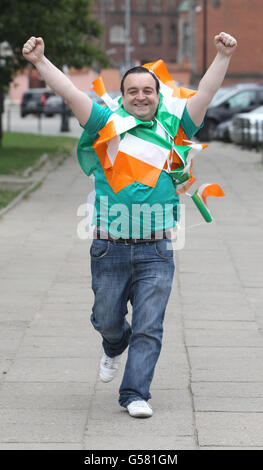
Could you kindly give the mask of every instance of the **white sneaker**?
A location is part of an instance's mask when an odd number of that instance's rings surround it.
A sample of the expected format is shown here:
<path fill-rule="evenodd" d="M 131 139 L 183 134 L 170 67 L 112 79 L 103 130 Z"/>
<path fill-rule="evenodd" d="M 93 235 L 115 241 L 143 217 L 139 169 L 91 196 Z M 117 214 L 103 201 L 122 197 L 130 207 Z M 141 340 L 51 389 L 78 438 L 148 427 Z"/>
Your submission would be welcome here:
<path fill-rule="evenodd" d="M 112 358 L 108 356 L 104 353 L 101 359 L 100 364 L 100 379 L 104 382 L 109 382 L 114 378 L 118 371 L 120 366 L 121 360 L 121 355 L 118 355 Z"/>
<path fill-rule="evenodd" d="M 142 400 L 137 400 L 132 402 L 127 406 L 127 408 L 130 415 L 130 416 L 138 418 L 147 418 L 152 416 L 153 412 L 152 408 L 150 406 L 146 401 Z"/>

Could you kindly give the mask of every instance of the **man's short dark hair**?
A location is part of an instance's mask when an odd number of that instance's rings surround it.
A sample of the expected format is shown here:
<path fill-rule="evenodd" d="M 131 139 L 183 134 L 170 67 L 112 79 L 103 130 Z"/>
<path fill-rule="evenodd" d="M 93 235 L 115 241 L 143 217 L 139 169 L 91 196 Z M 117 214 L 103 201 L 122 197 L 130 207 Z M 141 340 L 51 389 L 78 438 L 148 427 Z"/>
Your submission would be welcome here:
<path fill-rule="evenodd" d="M 147 73 L 151 75 L 155 81 L 156 85 L 156 92 L 158 95 L 160 88 L 160 84 L 158 79 L 155 74 L 145 67 L 141 66 L 137 66 L 128 70 L 124 75 L 121 81 L 121 84 L 120 89 L 122 94 L 124 94 L 124 82 L 126 78 L 129 74 L 138 73 Z"/>

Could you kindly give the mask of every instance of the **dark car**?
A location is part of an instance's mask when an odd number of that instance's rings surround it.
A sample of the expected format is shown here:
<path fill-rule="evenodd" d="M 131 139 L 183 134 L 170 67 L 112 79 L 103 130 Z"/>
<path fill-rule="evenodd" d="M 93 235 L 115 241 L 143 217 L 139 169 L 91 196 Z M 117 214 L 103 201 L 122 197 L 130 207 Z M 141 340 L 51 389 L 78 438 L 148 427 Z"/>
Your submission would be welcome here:
<path fill-rule="evenodd" d="M 55 95 L 48 98 L 47 97 L 46 103 L 43 109 L 43 114 L 44 112 L 45 116 L 50 117 L 54 116 L 56 114 L 62 114 L 63 112 L 63 105 L 65 108 L 65 112 L 68 116 L 72 116 L 72 112 L 71 109 L 63 99 L 60 95 Z"/>
<path fill-rule="evenodd" d="M 263 84 L 249 83 L 244 84 L 238 84 L 223 88 L 218 91 L 209 105 L 204 121 L 204 127 L 197 132 L 196 136 L 201 141 L 210 141 L 217 137 L 217 128 L 220 123 L 231 120 L 234 115 L 238 113 L 249 112 L 263 104 Z"/>
<path fill-rule="evenodd" d="M 44 88 L 36 88 L 34 89 L 30 89 L 23 94 L 20 110 L 21 117 L 24 117 L 29 114 L 39 114 L 43 113 L 43 109 L 46 103 L 47 98 L 54 95 L 54 91 Z"/>

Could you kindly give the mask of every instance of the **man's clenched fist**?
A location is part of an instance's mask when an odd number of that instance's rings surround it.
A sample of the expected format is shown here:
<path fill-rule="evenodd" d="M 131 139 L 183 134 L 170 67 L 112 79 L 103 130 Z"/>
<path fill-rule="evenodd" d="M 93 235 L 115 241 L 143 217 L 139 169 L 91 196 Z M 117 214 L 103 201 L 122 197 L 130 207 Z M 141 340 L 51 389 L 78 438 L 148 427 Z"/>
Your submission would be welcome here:
<path fill-rule="evenodd" d="M 235 50 L 237 46 L 237 42 L 235 38 L 228 34 L 224 32 L 221 32 L 221 33 L 215 36 L 214 41 L 216 47 L 219 53 L 226 56 L 231 56 Z"/>
<path fill-rule="evenodd" d="M 40 37 L 37 38 L 32 36 L 24 45 L 22 51 L 23 56 L 30 62 L 34 64 L 35 64 L 44 57 L 44 42 L 42 38 Z"/>

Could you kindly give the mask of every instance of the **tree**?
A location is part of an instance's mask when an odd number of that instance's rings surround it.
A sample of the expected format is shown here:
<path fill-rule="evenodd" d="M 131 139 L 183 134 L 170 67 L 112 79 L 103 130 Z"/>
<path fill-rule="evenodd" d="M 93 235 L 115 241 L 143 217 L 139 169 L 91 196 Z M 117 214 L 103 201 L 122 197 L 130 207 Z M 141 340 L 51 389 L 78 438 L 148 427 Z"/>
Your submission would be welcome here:
<path fill-rule="evenodd" d="M 65 64 L 78 68 L 96 63 L 105 66 L 109 64 L 104 51 L 100 48 L 99 39 L 102 32 L 102 27 L 92 16 L 92 6 L 93 0 L 27 0 L 1 0 L 0 33 L 0 45 L 3 43 L 8 45 L 8 55 L 0 46 L 0 101 L 3 94 L 3 89 L 8 86 L 15 73 L 28 65 L 21 52 L 24 43 L 32 36 L 43 37 L 45 44 L 46 56 L 60 68 Z M 2 136 L 1 113 L 2 102 L 0 102 L 0 140 Z"/>

